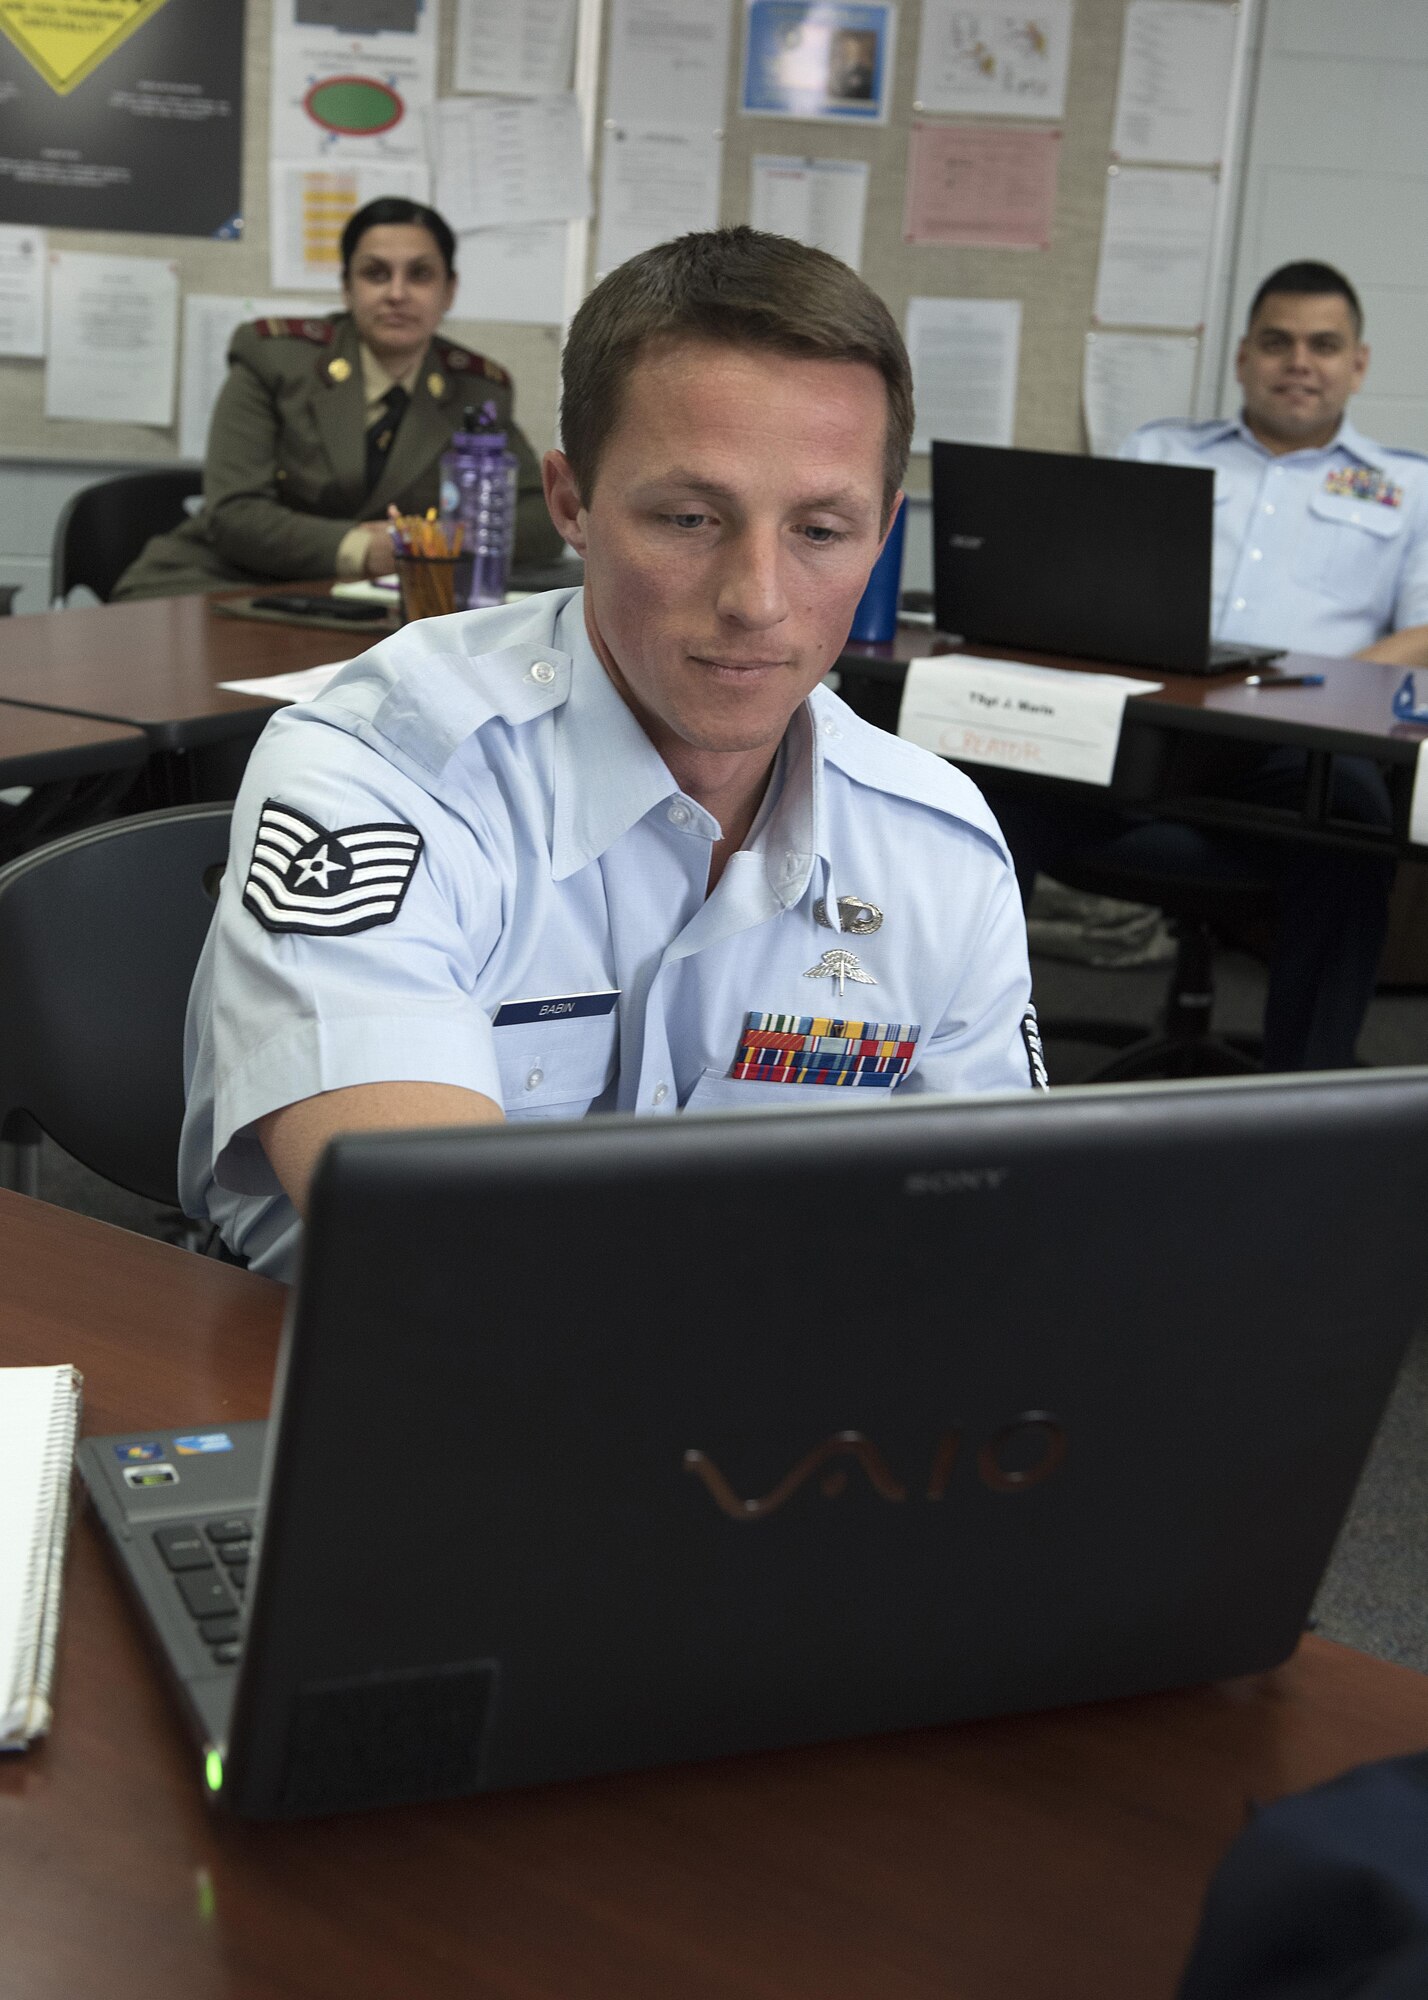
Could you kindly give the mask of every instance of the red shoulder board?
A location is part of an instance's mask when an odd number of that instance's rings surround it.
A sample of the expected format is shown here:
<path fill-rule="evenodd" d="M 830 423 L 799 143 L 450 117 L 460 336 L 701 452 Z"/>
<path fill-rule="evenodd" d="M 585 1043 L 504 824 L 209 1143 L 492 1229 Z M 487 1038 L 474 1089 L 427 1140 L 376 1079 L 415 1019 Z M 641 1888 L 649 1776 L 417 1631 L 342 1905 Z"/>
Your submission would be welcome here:
<path fill-rule="evenodd" d="M 335 330 L 334 322 L 326 318 L 307 317 L 303 318 L 270 317 L 259 319 L 254 323 L 261 338 L 286 337 L 303 339 L 315 345 L 324 346 L 332 342 Z"/>
<path fill-rule="evenodd" d="M 442 339 L 436 339 L 435 344 L 443 367 L 454 376 L 480 376 L 504 386 L 509 385 L 511 379 L 507 371 L 493 360 Z"/>

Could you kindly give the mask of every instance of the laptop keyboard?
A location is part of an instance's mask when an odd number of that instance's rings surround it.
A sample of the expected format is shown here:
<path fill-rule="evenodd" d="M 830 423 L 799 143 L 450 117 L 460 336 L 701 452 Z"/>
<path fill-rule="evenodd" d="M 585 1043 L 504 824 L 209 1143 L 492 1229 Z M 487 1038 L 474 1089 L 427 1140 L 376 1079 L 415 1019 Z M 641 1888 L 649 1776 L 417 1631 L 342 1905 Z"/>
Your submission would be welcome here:
<path fill-rule="evenodd" d="M 231 1666 L 240 1658 L 241 1616 L 252 1550 L 253 1515 L 233 1515 L 196 1523 L 154 1529 L 153 1539 L 164 1562 L 173 1575 L 179 1598 L 193 1619 L 215 1665 Z"/>

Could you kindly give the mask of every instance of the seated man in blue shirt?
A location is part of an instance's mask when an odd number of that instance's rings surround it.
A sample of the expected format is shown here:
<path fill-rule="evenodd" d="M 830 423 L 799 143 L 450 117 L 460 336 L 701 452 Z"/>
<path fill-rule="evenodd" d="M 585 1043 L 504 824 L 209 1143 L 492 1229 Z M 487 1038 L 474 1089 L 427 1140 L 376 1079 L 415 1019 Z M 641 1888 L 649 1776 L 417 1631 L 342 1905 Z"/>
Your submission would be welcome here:
<path fill-rule="evenodd" d="M 1215 473 L 1212 631 L 1216 639 L 1428 666 L 1428 463 L 1420 453 L 1387 449 L 1360 435 L 1344 414 L 1369 365 L 1358 298 L 1341 273 L 1309 261 L 1276 270 L 1258 289 L 1236 359 L 1243 408 L 1234 419 L 1146 424 L 1121 446 L 1122 457 L 1211 468 Z M 1075 874 L 1077 860 L 1107 863 L 1152 877 L 1269 881 L 1279 908 L 1265 1013 L 1265 1064 L 1273 1070 L 1351 1066 L 1383 943 L 1393 862 L 1354 853 L 1220 835 L 1165 820 L 1150 821 L 1095 808 L 1077 813 L 997 797 L 998 808 L 1025 884 L 1039 868 Z M 1298 810 L 1306 778 L 1303 752 L 1248 753 L 1241 773 L 1222 788 L 1239 798 Z M 1384 773 L 1368 758 L 1334 759 L 1331 810 L 1334 816 L 1386 828 L 1392 818 Z"/>
<path fill-rule="evenodd" d="M 576 314 L 563 359 L 562 441 L 545 459 L 545 495 L 558 530 L 585 560 L 586 587 L 410 626 L 351 664 L 317 700 L 276 716 L 254 752 L 235 811 L 232 858 L 192 996 L 186 1054 L 190 1098 L 180 1163 L 185 1202 L 257 1269 L 289 1277 L 310 1175 L 326 1139 L 340 1130 L 808 1101 L 808 1086 L 831 1083 L 880 1102 L 887 1090 L 985 1091 L 1043 1084 L 1017 882 L 995 822 L 972 783 L 949 765 L 861 721 L 823 686 L 898 506 L 914 416 L 907 356 L 887 308 L 851 271 L 823 253 L 739 227 L 663 244 L 610 274 Z"/>

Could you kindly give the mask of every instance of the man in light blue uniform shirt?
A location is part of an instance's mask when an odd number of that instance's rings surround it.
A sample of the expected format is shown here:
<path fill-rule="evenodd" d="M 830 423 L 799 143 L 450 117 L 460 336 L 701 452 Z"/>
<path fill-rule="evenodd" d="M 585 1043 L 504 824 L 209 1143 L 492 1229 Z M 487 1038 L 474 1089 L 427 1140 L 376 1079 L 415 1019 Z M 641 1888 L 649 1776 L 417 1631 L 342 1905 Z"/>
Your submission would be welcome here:
<path fill-rule="evenodd" d="M 1243 404 L 1238 417 L 1197 423 L 1156 422 L 1135 431 L 1120 448 L 1124 458 L 1213 469 L 1215 475 L 1212 632 L 1217 639 L 1428 666 L 1428 461 L 1416 452 L 1390 450 L 1361 436 L 1344 414 L 1369 365 L 1359 300 L 1343 276 L 1323 263 L 1285 265 L 1263 281 L 1236 358 Z M 1081 813 L 998 799 L 1024 877 L 1084 862 L 1107 863 L 1153 878 L 1269 882 L 1276 891 L 1278 915 L 1265 1012 L 1265 1064 L 1274 1070 L 1350 1066 L 1382 951 L 1393 863 L 1367 855 L 1217 834 L 1166 819 L 1146 820 L 1090 808 Z M 1230 796 L 1297 813 L 1303 804 L 1304 753 L 1286 748 L 1252 756 L 1226 787 Z M 1392 811 L 1383 772 L 1368 758 L 1333 759 L 1332 816 L 1386 828 Z"/>
<path fill-rule="evenodd" d="M 563 363 L 562 450 L 546 457 L 551 516 L 586 564 L 586 588 L 410 626 L 348 666 L 318 700 L 278 715 L 255 750 L 235 812 L 232 858 L 190 1006 L 181 1180 L 186 1203 L 258 1270 L 291 1276 L 309 1177 L 326 1138 L 345 1129 L 822 1101 L 885 1102 L 890 1090 L 980 1091 L 1044 1085 L 1017 884 L 994 819 L 971 782 L 948 765 L 862 722 L 823 686 L 899 501 L 913 416 L 906 354 L 886 307 L 845 267 L 821 253 L 742 228 L 686 238 L 633 260 L 592 292 L 573 324 Z"/>
<path fill-rule="evenodd" d="M 1428 665 L 1421 628 L 1428 625 L 1428 459 L 1418 452 L 1389 449 L 1361 435 L 1343 412 L 1364 378 L 1369 359 L 1357 298 L 1337 271 L 1309 263 L 1271 274 L 1256 297 L 1236 368 L 1245 402 L 1237 417 L 1196 423 L 1157 421 L 1135 431 L 1119 449 L 1122 458 L 1213 469 L 1215 473 L 1212 630 L 1217 640 L 1279 646 L 1337 657 L 1359 654 Z"/>

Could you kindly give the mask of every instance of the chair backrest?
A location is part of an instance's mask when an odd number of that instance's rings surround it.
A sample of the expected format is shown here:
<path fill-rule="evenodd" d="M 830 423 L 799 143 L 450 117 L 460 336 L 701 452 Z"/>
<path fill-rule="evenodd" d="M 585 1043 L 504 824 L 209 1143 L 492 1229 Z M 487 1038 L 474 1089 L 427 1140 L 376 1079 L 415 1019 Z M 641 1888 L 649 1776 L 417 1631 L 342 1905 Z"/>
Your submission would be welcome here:
<path fill-rule="evenodd" d="M 176 1202 L 176 1155 L 183 1110 L 182 1043 L 188 990 L 213 911 L 218 876 L 227 858 L 230 805 L 204 804 L 145 814 L 91 828 L 41 847 L 0 869 L 0 1137 L 24 1137 L 30 1118 L 82 1164 L 137 1194 L 171 1204 Z"/>
<path fill-rule="evenodd" d="M 74 587 L 85 585 L 106 603 L 116 582 L 152 536 L 175 528 L 185 519 L 185 500 L 202 492 L 202 471 L 195 467 L 167 467 L 101 481 L 72 495 L 57 521 L 52 548 L 51 601 L 62 601 Z"/>

